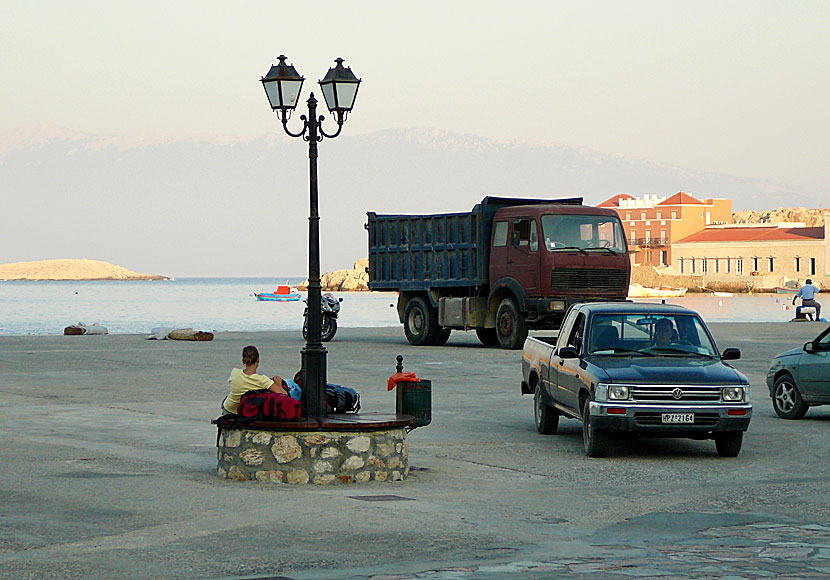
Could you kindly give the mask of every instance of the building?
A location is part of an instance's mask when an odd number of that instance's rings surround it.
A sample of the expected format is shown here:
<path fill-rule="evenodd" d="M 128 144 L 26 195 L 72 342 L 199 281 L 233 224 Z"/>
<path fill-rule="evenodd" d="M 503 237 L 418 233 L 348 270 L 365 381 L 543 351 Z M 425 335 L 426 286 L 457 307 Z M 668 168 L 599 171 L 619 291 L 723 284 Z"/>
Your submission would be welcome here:
<path fill-rule="evenodd" d="M 782 285 L 785 280 L 794 279 L 803 283 L 806 278 L 812 278 L 815 284 L 822 285 L 826 276 L 830 275 L 830 213 L 825 213 L 823 227 L 804 227 L 803 223 L 719 225 L 708 227 L 673 243 L 672 269 L 675 274 L 705 276 L 705 281 L 744 282 L 752 281 L 752 285 L 757 288 L 772 288 Z"/>
<path fill-rule="evenodd" d="M 628 241 L 632 264 L 639 265 L 669 266 L 675 263 L 672 252 L 673 243 L 705 229 L 708 225 L 729 224 L 732 220 L 732 203 L 730 199 L 718 198 L 700 200 L 687 193 L 681 191 L 667 198 L 654 195 L 646 195 L 641 199 L 625 194 L 617 195 L 599 205 L 616 210 L 622 221 Z"/>

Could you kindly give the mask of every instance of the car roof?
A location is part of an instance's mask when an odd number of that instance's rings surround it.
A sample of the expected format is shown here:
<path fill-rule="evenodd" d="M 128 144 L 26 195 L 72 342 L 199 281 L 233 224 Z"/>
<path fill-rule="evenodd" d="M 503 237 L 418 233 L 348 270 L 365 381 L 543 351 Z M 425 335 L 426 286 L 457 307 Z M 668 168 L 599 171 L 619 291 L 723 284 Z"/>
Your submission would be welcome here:
<path fill-rule="evenodd" d="M 596 302 L 579 304 L 578 308 L 587 314 L 609 313 L 624 314 L 628 313 L 637 314 L 675 314 L 698 315 L 697 312 L 685 307 L 672 304 L 619 301 L 617 302 Z"/>

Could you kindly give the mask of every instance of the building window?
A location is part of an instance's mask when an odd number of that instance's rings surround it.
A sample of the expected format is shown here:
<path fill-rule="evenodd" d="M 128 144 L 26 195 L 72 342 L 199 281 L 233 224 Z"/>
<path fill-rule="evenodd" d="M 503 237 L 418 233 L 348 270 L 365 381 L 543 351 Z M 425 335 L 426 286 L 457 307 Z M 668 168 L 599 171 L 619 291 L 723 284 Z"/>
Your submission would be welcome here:
<path fill-rule="evenodd" d="M 796 272 L 800 272 L 800 257 L 796 256 L 794 259 L 794 268 Z"/>
<path fill-rule="evenodd" d="M 715 269 L 715 273 L 719 273 L 719 258 L 715 258 L 714 261 Z"/>
<path fill-rule="evenodd" d="M 645 240 L 647 244 L 651 242 L 651 230 L 646 230 L 645 235 L 646 236 Z"/>
<path fill-rule="evenodd" d="M 631 212 L 626 212 L 626 220 L 629 221 L 631 220 Z"/>
<path fill-rule="evenodd" d="M 693 274 L 696 273 L 696 269 L 695 258 L 690 258 L 691 264 L 691 271 Z"/>
<path fill-rule="evenodd" d="M 743 274 L 743 259 L 741 258 L 737 258 L 736 261 L 736 273 L 740 275 Z"/>
<path fill-rule="evenodd" d="M 817 275 L 816 274 L 816 258 L 812 257 L 814 258 L 810 258 L 810 274 L 813 276 Z"/>
<path fill-rule="evenodd" d="M 769 271 L 770 273 L 774 272 L 774 259 L 773 257 L 769 257 Z"/>
<path fill-rule="evenodd" d="M 657 211 L 656 214 L 656 218 L 657 220 L 661 220 L 662 218 L 662 213 L 661 211 Z"/>
<path fill-rule="evenodd" d="M 759 270 L 759 259 L 758 257 L 754 257 L 752 258 L 753 262 L 753 271 L 758 272 Z"/>
<path fill-rule="evenodd" d="M 671 214 L 671 219 L 677 219 L 677 213 L 676 211 L 672 211 Z"/>
<path fill-rule="evenodd" d="M 666 244 L 667 242 L 667 234 L 666 230 L 661 230 L 661 234 L 660 241 L 661 244 Z"/>
<path fill-rule="evenodd" d="M 660 265 L 665 267 L 668 263 L 668 252 L 664 250 L 660 252 Z"/>
<path fill-rule="evenodd" d="M 681 274 L 685 273 L 684 272 L 684 260 L 685 259 L 681 258 L 679 260 L 679 269 Z"/>
<path fill-rule="evenodd" d="M 731 259 L 727 257 L 725 260 L 726 260 L 726 272 L 729 273 L 731 272 Z"/>

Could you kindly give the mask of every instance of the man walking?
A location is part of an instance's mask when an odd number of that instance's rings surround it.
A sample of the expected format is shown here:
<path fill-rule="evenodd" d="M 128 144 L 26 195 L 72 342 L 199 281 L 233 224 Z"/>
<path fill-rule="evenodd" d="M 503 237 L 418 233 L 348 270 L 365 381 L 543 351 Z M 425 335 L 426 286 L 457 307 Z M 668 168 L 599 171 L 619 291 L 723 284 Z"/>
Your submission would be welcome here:
<path fill-rule="evenodd" d="M 813 307 L 816 309 L 815 320 L 820 322 L 821 318 L 820 316 L 821 306 L 814 298 L 815 294 L 819 293 L 820 289 L 812 284 L 812 280 L 808 278 L 804 286 L 801 287 L 793 299 L 792 304 L 795 305 L 796 299 L 800 297 L 802 298 L 802 307 Z"/>

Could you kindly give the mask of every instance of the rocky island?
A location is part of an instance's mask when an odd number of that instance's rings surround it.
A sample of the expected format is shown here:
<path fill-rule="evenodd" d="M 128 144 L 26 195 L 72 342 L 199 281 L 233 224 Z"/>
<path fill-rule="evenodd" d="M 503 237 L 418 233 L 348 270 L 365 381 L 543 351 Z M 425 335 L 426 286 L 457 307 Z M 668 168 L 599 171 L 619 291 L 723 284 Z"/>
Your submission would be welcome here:
<path fill-rule="evenodd" d="M 41 280 L 165 280 L 170 278 L 163 276 L 138 273 L 103 261 L 84 259 L 57 259 L 37 261 L 0 264 L 0 280 L 28 280 L 32 281 Z"/>
<path fill-rule="evenodd" d="M 368 283 L 369 279 L 368 274 L 368 258 L 361 258 L 354 263 L 354 268 L 338 270 L 321 275 L 321 290 L 324 292 L 341 291 L 369 291 Z M 296 287 L 300 290 L 307 290 L 308 280 L 306 280 Z"/>

